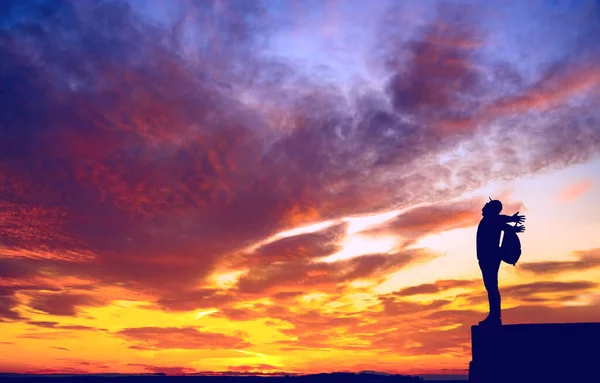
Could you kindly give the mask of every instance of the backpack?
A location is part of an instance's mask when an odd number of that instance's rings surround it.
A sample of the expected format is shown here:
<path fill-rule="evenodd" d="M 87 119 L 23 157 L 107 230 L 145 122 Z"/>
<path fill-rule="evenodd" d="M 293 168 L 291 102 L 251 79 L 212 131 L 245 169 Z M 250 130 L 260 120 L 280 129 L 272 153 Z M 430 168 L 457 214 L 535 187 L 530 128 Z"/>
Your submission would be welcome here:
<path fill-rule="evenodd" d="M 521 254 L 521 245 L 520 240 L 516 232 L 510 231 L 504 231 L 504 235 L 500 249 L 501 259 L 505 262 L 514 266 L 515 266 L 519 259 Z"/>

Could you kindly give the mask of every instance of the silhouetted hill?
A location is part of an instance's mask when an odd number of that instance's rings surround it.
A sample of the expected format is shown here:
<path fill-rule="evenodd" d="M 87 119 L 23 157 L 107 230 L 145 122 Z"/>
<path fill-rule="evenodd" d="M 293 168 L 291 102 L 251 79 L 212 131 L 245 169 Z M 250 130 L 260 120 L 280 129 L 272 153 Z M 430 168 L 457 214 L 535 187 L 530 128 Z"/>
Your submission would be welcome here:
<path fill-rule="evenodd" d="M 115 374 L 61 375 L 57 374 L 47 375 L 15 374 L 0 374 L 0 379 L 3 383 L 18 382 L 63 383 L 76 383 L 89 382 L 93 383 L 110 382 L 128 383 L 133 382 L 138 383 L 142 382 L 155 383 L 174 382 L 223 383 L 262 383 L 266 382 L 273 383 L 391 383 L 412 383 L 423 382 L 422 377 L 375 373 L 342 373 L 328 373 L 305 375 L 286 375 L 282 376 L 260 375 L 235 376 L 231 375 L 211 376 L 200 375 L 170 376 L 162 374 Z"/>

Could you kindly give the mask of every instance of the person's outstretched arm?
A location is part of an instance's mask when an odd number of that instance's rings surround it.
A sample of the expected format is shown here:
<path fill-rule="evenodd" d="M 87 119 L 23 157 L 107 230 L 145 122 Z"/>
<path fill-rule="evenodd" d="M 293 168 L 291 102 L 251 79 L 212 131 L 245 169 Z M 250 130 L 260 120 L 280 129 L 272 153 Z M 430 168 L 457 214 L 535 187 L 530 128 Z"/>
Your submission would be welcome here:
<path fill-rule="evenodd" d="M 520 233 L 525 231 L 525 227 L 523 225 L 519 225 L 519 224 L 513 226 L 505 223 L 506 224 L 503 224 L 502 230 L 507 231 L 511 231 L 516 233 Z"/>
<path fill-rule="evenodd" d="M 525 216 L 523 215 L 519 215 L 519 212 L 518 212 L 511 216 L 505 215 L 499 215 L 499 216 L 503 223 L 514 222 L 520 224 L 524 222 L 525 220 Z"/>

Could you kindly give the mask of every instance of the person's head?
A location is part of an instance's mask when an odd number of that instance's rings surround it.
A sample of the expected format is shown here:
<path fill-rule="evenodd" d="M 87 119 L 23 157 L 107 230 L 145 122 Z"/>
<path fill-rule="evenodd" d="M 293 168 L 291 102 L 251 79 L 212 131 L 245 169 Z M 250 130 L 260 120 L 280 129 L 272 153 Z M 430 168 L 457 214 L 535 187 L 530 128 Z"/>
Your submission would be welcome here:
<path fill-rule="evenodd" d="M 490 197 L 490 201 L 486 203 L 482 209 L 482 215 L 484 216 L 499 215 L 502 210 L 502 203 L 498 200 L 491 200 L 491 198 Z"/>

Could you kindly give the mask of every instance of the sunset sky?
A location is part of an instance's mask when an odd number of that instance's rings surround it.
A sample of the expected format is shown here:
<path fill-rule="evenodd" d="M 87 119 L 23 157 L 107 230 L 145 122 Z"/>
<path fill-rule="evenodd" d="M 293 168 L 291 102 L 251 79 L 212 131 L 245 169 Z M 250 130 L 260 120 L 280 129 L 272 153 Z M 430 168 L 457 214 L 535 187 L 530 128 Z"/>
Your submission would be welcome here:
<path fill-rule="evenodd" d="M 0 372 L 153 372 L 182 373 L 236 371 L 305 373 L 372 370 L 401 373 L 464 374 L 470 359 L 470 327 L 487 315 L 487 299 L 475 255 L 475 232 L 488 196 L 504 202 L 504 214 L 526 214 L 522 260 L 514 267 L 503 263 L 500 273 L 504 323 L 600 322 L 600 1 L 578 1 L 212 0 L 3 0 L 0 7 Z"/>

